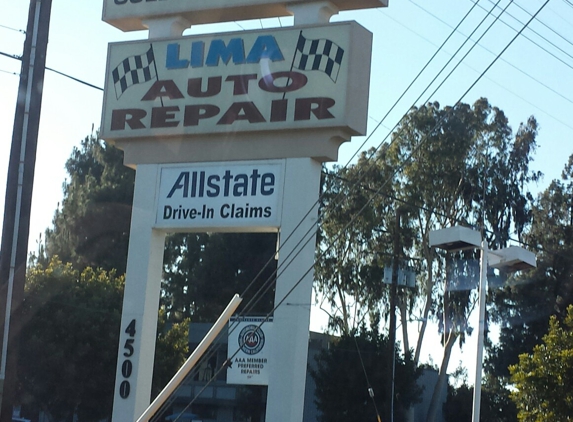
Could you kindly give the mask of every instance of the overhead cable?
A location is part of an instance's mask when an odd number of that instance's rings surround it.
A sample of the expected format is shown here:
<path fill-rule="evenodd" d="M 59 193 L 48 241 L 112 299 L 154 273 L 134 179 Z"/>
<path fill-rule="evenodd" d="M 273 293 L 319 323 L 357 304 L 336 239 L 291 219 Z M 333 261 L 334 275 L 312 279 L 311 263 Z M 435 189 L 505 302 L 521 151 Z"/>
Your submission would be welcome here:
<path fill-rule="evenodd" d="M 497 61 L 501 56 L 513 43 L 521 34 L 537 14 L 540 13 L 550 0 L 546 1 L 537 12 L 523 27 L 509 42 L 506 46 L 467 89 L 456 103 L 436 124 L 433 129 L 420 140 L 418 144 L 404 160 L 403 165 L 413 157 L 413 156 L 429 137 L 454 110 L 456 106 L 460 104 L 463 99 L 473 88 Z M 269 318 L 276 309 L 281 306 L 291 293 L 303 280 L 312 270 L 312 265 L 299 279 L 286 294 L 283 298 L 265 318 Z M 335 238 L 335 240 L 343 235 L 345 230 L 353 224 L 358 216 L 363 212 L 373 199 L 374 194 L 359 211 L 353 215 L 351 219 L 339 233 Z M 399 166 L 395 171 L 382 185 L 377 191 L 378 193 L 385 186 L 398 171 L 400 171 L 402 166 Z M 189 408 L 200 394 L 192 399 L 185 408 L 185 410 Z M 203 388 L 203 392 L 212 381 L 209 381 Z M 225 368 L 221 367 L 216 374 L 217 374 Z M 264 325 L 264 322 L 259 325 Z M 241 349 L 238 349 L 236 354 Z"/>
<path fill-rule="evenodd" d="M 263 291 L 263 293 L 269 290 L 272 286 L 272 278 L 275 274 L 280 275 L 277 271 L 281 270 L 286 264 L 287 268 L 291 261 L 285 264 L 283 261 L 283 264 L 277 267 L 277 268 L 269 278 L 263 284 L 259 290 Z M 318 205 L 320 197 L 316 202 L 301 220 L 295 228 L 289 235 L 279 248 L 279 252 L 282 247 L 294 234 L 298 229 L 304 220 L 312 211 Z M 295 247 L 291 251 L 289 255 L 285 260 L 285 262 L 290 258 L 290 254 L 294 253 L 300 245 L 304 238 L 305 238 L 310 234 L 311 236 L 309 240 L 314 236 L 314 232 L 318 229 L 316 225 L 309 229 L 303 235 Z M 432 81 L 414 103 L 415 105 L 422 96 L 429 88 L 446 67 L 448 66 L 451 60 L 445 65 L 444 65 L 440 71 Z M 459 63 L 456 66 L 442 82 L 438 87 L 431 95 L 433 95 L 442 85 L 457 67 Z M 265 265 L 259 273 L 260 275 L 272 261 L 274 258 L 274 254 Z M 246 292 L 254 283 L 258 278 L 258 274 L 249 285 L 245 291 Z M 479 27 L 484 22 L 487 17 L 485 17 L 476 27 L 475 32 Z M 493 24 L 491 24 L 486 30 L 482 36 L 490 30 Z M 375 129 L 369 136 L 370 138 L 376 130 L 380 127 L 380 123 Z M 462 49 L 465 44 L 465 41 L 458 49 L 458 53 Z M 244 307 L 247 308 L 255 298 L 256 296 Z M 389 135 L 389 133 L 383 140 L 381 144 L 377 147 L 379 148 Z M 359 183 L 362 180 L 364 176 L 363 176 L 355 183 Z M 338 195 L 335 200 L 339 198 L 342 199 L 342 195 Z M 393 130 L 397 127 L 399 123 L 397 123 Z M 465 58 L 469 52 L 463 57 Z M 475 47 L 475 42 L 474 45 L 472 48 Z M 398 135 L 397 137 L 394 139 L 398 139 Z M 368 203 L 371 202 L 372 198 L 371 199 Z M 355 220 L 351 220 L 352 223 Z M 435 57 L 435 55 L 431 58 Z M 346 226 L 344 230 L 347 228 Z"/>
<path fill-rule="evenodd" d="M 456 106 L 460 104 L 463 99 L 475 86 L 481 79 L 497 61 L 501 56 L 513 43 L 521 34 L 533 19 L 533 16 L 524 26 L 509 42 L 506 46 L 482 72 L 475 81 L 471 84 L 452 108 L 447 112 L 442 117 L 436 124 L 432 130 L 421 139 L 417 145 L 404 160 L 403 164 L 397 168 L 393 174 L 376 190 L 376 193 L 381 191 L 385 186 L 397 172 L 401 171 L 403 165 L 410 160 L 413 156 L 425 142 L 429 137 L 454 110 Z M 334 242 L 343 235 L 344 231 L 354 223 L 358 217 L 374 199 L 374 194 L 363 206 L 363 207 L 354 214 L 350 220 L 334 239 Z M 534 16 L 540 13 L 550 0 L 546 0 L 546 1 Z M 293 289 L 304 280 L 302 276 L 293 287 Z M 287 298 L 289 293 L 287 293 L 278 306 Z M 313 267 L 310 267 L 305 275 L 309 273 Z M 306 237 L 310 230 L 302 237 Z M 312 231 L 316 231 L 315 227 Z M 307 242 L 311 240 L 308 238 Z"/>
<path fill-rule="evenodd" d="M 537 83 L 568 102 L 573 103 L 573 99 L 567 97 L 560 92 L 557 91 L 517 66 L 502 57 L 500 60 L 502 61 L 516 70 Z M 422 6 L 412 2 L 412 3 L 431 16 L 443 24 L 450 28 L 454 28 L 445 21 Z M 498 84 L 499 86 L 517 96 L 521 99 L 538 108 L 539 106 L 531 103 L 510 90 L 506 87 Z M 478 45 L 484 50 L 495 56 L 496 53 L 491 50 L 482 44 Z M 465 37 L 469 37 L 467 35 L 460 31 L 457 31 Z M 557 119 L 555 119 L 566 126 L 572 127 Z M 474 68 L 466 64 L 470 69 L 475 70 Z M 498 83 L 490 78 L 491 81 L 497 84 Z M 549 116 L 551 114 L 546 112 Z"/>
<path fill-rule="evenodd" d="M 46 66 L 45 69 L 53 72 L 60 75 L 85 85 L 98 90 L 103 91 L 103 88 L 97 86 L 72 76 L 62 72 Z M 8 57 L 17 60 L 21 61 L 23 57 L 19 56 L 10 54 L 2 52 L 0 52 L 0 55 Z"/>
<path fill-rule="evenodd" d="M 26 34 L 26 31 L 22 29 L 18 29 L 4 25 L 0 24 L 0 27 L 6 29 L 10 30 L 24 34 Z"/>
<path fill-rule="evenodd" d="M 569 44 L 573 46 L 573 42 L 563 35 L 544 22 L 540 19 L 538 17 L 537 21 L 547 29 L 552 32 L 559 37 Z M 515 4 L 516 6 L 525 12 L 529 15 L 531 15 L 531 14 L 528 10 L 516 3 Z M 536 32 L 532 30 L 532 31 L 536 33 Z"/>
<path fill-rule="evenodd" d="M 554 58 L 562 63 L 569 68 L 573 69 L 573 65 L 570 64 L 547 49 L 526 35 L 521 35 L 526 39 L 536 46 L 541 49 Z M 552 45 L 564 54 L 573 59 L 573 56 L 562 49 L 532 29 L 528 28 L 529 30 L 537 35 L 548 43 Z M 517 30 L 506 22 L 502 20 L 502 23 L 511 29 L 515 31 Z M 516 18 L 510 15 L 512 17 L 521 24 L 523 24 L 523 22 Z M 484 7 L 480 6 L 482 9 Z M 475 1 L 471 0 L 469 1 Z"/>

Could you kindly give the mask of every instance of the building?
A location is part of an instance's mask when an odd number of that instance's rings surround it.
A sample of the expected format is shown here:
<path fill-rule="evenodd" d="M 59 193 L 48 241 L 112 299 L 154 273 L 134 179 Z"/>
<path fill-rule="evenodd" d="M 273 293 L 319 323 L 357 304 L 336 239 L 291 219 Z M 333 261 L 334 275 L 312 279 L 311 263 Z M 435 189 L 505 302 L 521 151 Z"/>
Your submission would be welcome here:
<path fill-rule="evenodd" d="M 227 375 L 226 370 L 218 371 L 227 362 L 228 330 L 224 329 L 205 356 L 209 358 L 201 363 L 199 367 L 192 371 L 190 379 L 186 380 L 176 392 L 170 403 L 170 410 L 166 411 L 167 416 L 165 420 L 175 420 L 180 415 L 178 421 L 183 422 L 199 421 L 204 422 L 264 422 L 266 405 L 267 386 L 247 386 L 227 384 Z M 315 384 L 311 376 L 307 373 L 304 407 L 304 417 L 303 422 L 316 422 L 318 418 L 318 411 L 314 403 Z M 325 334 L 310 332 L 308 365 L 313 365 L 315 361 L 314 357 L 322 350 L 328 347 L 331 336 Z M 190 325 L 189 338 L 190 350 L 194 350 L 213 325 L 209 323 L 195 323 Z"/>

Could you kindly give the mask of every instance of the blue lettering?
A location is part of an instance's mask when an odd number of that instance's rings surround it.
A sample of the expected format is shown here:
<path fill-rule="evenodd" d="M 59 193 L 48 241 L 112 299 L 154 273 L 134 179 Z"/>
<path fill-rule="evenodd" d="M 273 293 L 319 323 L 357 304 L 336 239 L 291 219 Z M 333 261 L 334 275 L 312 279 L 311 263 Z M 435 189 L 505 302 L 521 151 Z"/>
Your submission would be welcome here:
<path fill-rule="evenodd" d="M 166 69 L 176 69 L 187 68 L 189 65 L 189 60 L 184 59 L 180 59 L 180 44 L 168 44 L 167 48 L 166 59 Z"/>
<path fill-rule="evenodd" d="M 238 197 L 243 196 L 247 196 L 248 194 L 248 176 L 245 174 L 239 174 L 235 176 L 234 181 L 235 183 L 233 189 L 233 196 Z"/>
<path fill-rule="evenodd" d="M 204 53 L 205 43 L 202 41 L 196 41 L 192 43 L 191 54 L 191 67 L 202 67 L 203 65 L 204 57 Z"/>
<path fill-rule="evenodd" d="M 207 196 L 210 197 L 216 197 L 218 196 L 220 192 L 220 188 L 218 184 L 219 180 L 220 182 L 220 177 L 217 175 L 212 175 L 208 177 L 207 182 L 208 189 L 207 192 Z"/>
<path fill-rule="evenodd" d="M 259 36 L 255 42 L 248 55 L 246 61 L 248 63 L 259 63 L 261 59 L 269 59 L 274 62 L 275 61 L 283 61 L 284 59 L 283 55 L 279 47 L 275 38 L 271 35 L 266 35 L 264 36 Z"/>
<path fill-rule="evenodd" d="M 167 196 L 167 198 L 171 198 L 175 191 L 179 189 L 183 189 L 183 197 L 186 198 L 188 197 L 189 181 L 189 174 L 188 170 L 183 172 L 182 171 Z"/>
<path fill-rule="evenodd" d="M 241 64 L 245 62 L 245 56 L 243 40 L 240 38 L 235 38 L 230 40 L 228 45 L 225 45 L 224 40 L 217 39 L 212 41 L 209 50 L 206 61 L 206 66 L 218 66 L 219 62 L 219 58 L 227 65 L 232 57 L 234 64 Z"/>

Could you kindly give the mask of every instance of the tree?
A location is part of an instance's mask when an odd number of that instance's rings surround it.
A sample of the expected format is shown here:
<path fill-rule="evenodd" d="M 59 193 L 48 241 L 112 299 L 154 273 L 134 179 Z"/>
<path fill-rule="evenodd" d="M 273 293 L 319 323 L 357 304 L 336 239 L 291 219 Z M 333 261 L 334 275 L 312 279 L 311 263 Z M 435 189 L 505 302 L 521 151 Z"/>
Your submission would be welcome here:
<path fill-rule="evenodd" d="M 519 363 L 510 367 L 511 379 L 516 390 L 510 395 L 518 407 L 518 421 L 529 422 L 554 421 L 559 422 L 571 421 L 573 417 L 573 394 L 571 390 L 573 383 L 573 305 L 567 309 L 562 325 L 553 315 L 550 320 L 548 333 L 544 336 L 542 344 L 536 345 L 531 354 L 523 354 L 519 356 Z"/>
<path fill-rule="evenodd" d="M 26 407 L 43 411 L 56 421 L 72 421 L 75 413 L 81 421 L 97 421 L 111 416 L 119 336 L 120 314 L 124 278 L 115 276 L 115 271 L 108 272 L 87 267 L 81 273 L 73 268 L 71 264 L 64 264 L 57 259 L 53 259 L 45 267 L 39 263 L 29 270 L 26 288 L 25 306 L 23 310 L 24 326 L 22 339 L 19 369 L 21 384 L 21 398 Z M 188 320 L 168 327 L 164 312 L 160 312 L 153 384 L 154 396 L 162 389 L 180 367 L 188 354 Z"/>
<path fill-rule="evenodd" d="M 321 215 L 315 271 L 315 289 L 328 303 L 331 309 L 329 324 L 331 330 L 347 336 L 359 329 L 367 316 L 372 326 L 376 327 L 380 321 L 382 305 L 387 302 L 387 290 L 380 281 L 383 277 L 384 265 L 391 265 L 391 255 L 388 251 L 391 240 L 389 230 L 385 225 L 385 216 L 391 212 L 393 202 L 382 195 L 369 202 L 372 190 L 365 181 L 358 189 L 355 184 L 360 183 L 363 170 L 360 164 L 346 168 L 334 166 L 333 170 L 325 172 L 321 197 Z"/>
<path fill-rule="evenodd" d="M 170 320 L 175 321 L 191 317 L 194 322 L 211 322 L 216 320 L 235 293 L 243 294 L 243 304 L 240 310 L 248 308 L 248 314 L 266 315 L 273 309 L 275 272 L 277 267 L 275 257 L 277 237 L 275 233 L 192 233 L 172 235 L 167 238 L 164 259 L 163 295 L 162 299 Z M 257 292 L 263 287 L 263 292 Z"/>
<path fill-rule="evenodd" d="M 517 419 L 517 410 L 510 398 L 510 392 L 500 381 L 497 377 L 486 376 L 485 380 L 485 384 L 482 388 L 480 419 L 483 422 L 515 422 Z M 473 402 L 473 386 L 468 385 L 467 380 L 467 372 L 464 368 L 460 367 L 452 374 L 455 381 L 457 381 L 457 385 L 448 384 L 448 394 L 447 401 L 444 407 L 444 417 L 446 422 L 468 422 L 472 421 Z"/>
<path fill-rule="evenodd" d="M 524 241 L 536 250 L 537 269 L 510 279 L 507 286 L 493 291 L 494 303 L 491 314 L 494 320 L 500 327 L 499 345 L 490 345 L 488 353 L 487 371 L 495 376 L 508 378 L 509 374 L 508 366 L 518 364 L 518 356 L 523 353 L 531 353 L 535 345 L 540 343 L 547 330 L 547 321 L 552 316 L 556 316 L 559 320 L 563 320 L 567 307 L 573 303 L 573 154 L 562 174 L 562 179 L 552 181 L 548 188 L 538 196 L 532 208 L 533 221 L 531 226 L 523 237 Z"/>
<path fill-rule="evenodd" d="M 54 258 L 46 267 L 39 265 L 29 268 L 23 312 L 24 323 L 21 338 L 19 368 L 22 401 L 25 405 L 45 412 L 55 421 L 72 421 L 75 412 L 82 421 L 98 421 L 111 414 L 116 366 L 123 279 L 112 272 L 87 268 L 82 273 Z"/>
<path fill-rule="evenodd" d="M 189 354 L 189 319 L 185 319 L 177 323 L 172 323 L 167 320 L 165 309 L 159 309 L 156 349 L 154 363 L 154 367 L 151 396 L 155 397 L 159 394 L 184 363 Z"/>
<path fill-rule="evenodd" d="M 398 303 L 402 322 L 405 352 L 410 349 L 407 330 L 408 319 L 415 313 L 422 322 L 414 353 L 414 363 L 418 362 L 428 320 L 432 318 L 439 322 L 444 346 L 444 355 L 435 392 L 439 392 L 446 381 L 446 372 L 452 349 L 456 342 L 463 344 L 466 335 L 472 331 L 467 319 L 476 302 L 476 294 L 467 280 L 476 279 L 478 252 L 466 252 L 437 259 L 439 255 L 429 247 L 429 231 L 455 225 L 475 226 L 483 228 L 489 244 L 494 248 L 505 247 L 514 228 L 520 235 L 530 218 L 528 183 L 536 180 L 540 175 L 529 170 L 529 164 L 536 145 L 537 123 L 533 117 L 521 125 L 514 135 L 503 112 L 482 98 L 471 105 L 459 103 L 452 107 L 440 108 L 439 103 L 430 103 L 410 111 L 392 135 L 392 142 L 376 151 L 363 153 L 356 164 L 346 169 L 333 169 L 334 176 L 348 183 L 325 181 L 325 187 L 334 186 L 336 190 L 325 196 L 317 269 L 318 291 L 324 293 L 333 306 L 333 321 L 358 315 L 358 324 L 368 316 L 373 323 L 387 301 L 387 288 L 380 286 L 380 273 L 394 255 L 391 239 L 394 225 L 395 209 L 400 206 L 405 212 L 402 222 L 402 247 L 419 273 L 417 290 L 400 295 Z M 438 403 L 436 395 L 429 412 L 428 421 L 434 421 Z M 354 213 L 359 211 L 361 215 L 349 225 Z M 359 309 L 348 313 L 349 304 Z"/>
<path fill-rule="evenodd" d="M 385 399 L 387 396 L 386 391 L 387 379 L 392 376 L 392 368 L 389 363 L 393 350 L 386 337 L 371 331 L 364 331 L 358 334 L 345 335 L 334 341 L 331 347 L 322 351 L 316 358 L 316 370 L 310 370 L 316 384 L 316 403 L 321 414 L 320 421 L 337 422 L 354 422 L 372 420 L 377 420 L 377 411 L 381 413 L 390 406 Z M 405 421 L 405 412 L 411 405 L 419 400 L 422 391 L 416 384 L 416 380 L 420 374 L 409 355 L 404 358 L 397 353 L 396 358 L 395 393 L 395 409 L 396 421 Z M 374 395 L 372 399 L 369 388 Z"/>
<path fill-rule="evenodd" d="M 75 148 L 65 165 L 70 179 L 63 184 L 64 198 L 60 207 L 56 210 L 53 220 L 53 227 L 46 231 L 45 250 L 48 259 L 58 255 L 64 262 L 70 262 L 79 270 L 89 266 L 102 268 L 109 271 L 113 269 L 119 274 L 124 274 L 126 266 L 135 171 L 123 165 L 123 152 L 107 144 L 92 134 L 84 139 L 79 148 Z"/>
<path fill-rule="evenodd" d="M 38 258 L 44 263 L 55 256 L 81 270 L 87 266 L 124 273 L 126 268 L 135 172 L 123 165 L 123 152 L 99 139 L 93 134 L 82 140 L 80 148 L 75 148 L 66 164 L 69 180 L 64 183 L 64 198 L 61 206 L 55 213 L 52 227 L 46 231 L 45 247 Z M 241 293 L 275 253 L 276 243 L 276 234 L 270 233 L 261 234 L 247 233 L 221 234 L 194 233 L 169 235 L 166 239 L 162 304 L 166 309 L 165 318 L 176 323 L 193 316 L 195 321 L 215 321 L 234 293 Z M 248 303 L 257 289 L 270 279 L 270 287 L 251 310 L 256 313 L 267 313 L 272 309 L 276 263 L 273 259 L 259 276 L 245 298 L 244 304 Z"/>

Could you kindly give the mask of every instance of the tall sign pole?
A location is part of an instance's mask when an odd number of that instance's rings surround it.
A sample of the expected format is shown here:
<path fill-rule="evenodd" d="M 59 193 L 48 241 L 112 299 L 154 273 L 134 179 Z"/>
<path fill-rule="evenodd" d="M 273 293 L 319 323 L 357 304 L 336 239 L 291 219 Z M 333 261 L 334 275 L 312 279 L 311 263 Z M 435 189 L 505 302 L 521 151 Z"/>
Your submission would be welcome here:
<path fill-rule="evenodd" d="M 387 0 L 242 0 L 239 4 L 225 0 L 175 0 L 156 2 L 104 0 L 103 20 L 125 31 L 149 29 L 149 40 L 109 45 L 101 129 L 101 137 L 124 151 L 124 164 L 136 168 L 136 176 L 112 421 L 121 422 L 137 420 L 150 403 L 151 385 L 165 232 L 278 232 L 280 237 L 272 336 L 268 368 L 267 421 L 298 422 L 303 420 L 309 332 L 310 309 L 291 305 L 311 302 L 321 166 L 321 162 L 338 160 L 338 147 L 353 136 L 366 134 L 372 34 L 354 22 L 329 23 L 330 17 L 340 11 L 387 6 Z M 183 30 L 192 24 L 294 15 L 294 27 L 182 37 Z"/>
<path fill-rule="evenodd" d="M 12 416 L 14 395 L 17 385 L 17 362 L 19 337 L 22 322 L 19 316 L 24 290 L 31 206 L 39 124 L 51 8 L 52 0 L 31 0 L 21 70 L 8 172 L 0 256 L 0 336 L 2 345 L 0 367 L 0 422 L 12 422 Z"/>

